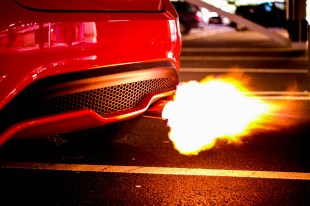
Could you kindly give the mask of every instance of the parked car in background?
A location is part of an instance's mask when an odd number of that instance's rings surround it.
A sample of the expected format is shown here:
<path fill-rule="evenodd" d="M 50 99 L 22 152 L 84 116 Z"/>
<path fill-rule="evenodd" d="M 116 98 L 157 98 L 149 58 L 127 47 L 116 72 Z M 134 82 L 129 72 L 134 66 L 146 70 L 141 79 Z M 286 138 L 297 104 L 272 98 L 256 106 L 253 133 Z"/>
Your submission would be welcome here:
<path fill-rule="evenodd" d="M 218 13 L 214 12 L 208 12 L 208 24 L 211 25 L 209 24 L 214 24 L 229 25 L 231 21 L 226 17 L 220 16 Z"/>
<path fill-rule="evenodd" d="M 179 16 L 180 28 L 181 33 L 184 34 L 188 34 L 191 29 L 196 28 L 204 28 L 208 23 L 208 17 L 206 14 L 206 10 L 190 3 L 182 0 L 171 0 L 172 3 Z"/>
<path fill-rule="evenodd" d="M 286 18 L 285 3 L 283 2 L 266 2 L 262 3 L 253 5 L 242 5 L 237 7 L 235 13 L 236 14 L 253 22 L 261 25 L 265 27 L 277 27 L 282 28 L 286 27 Z M 236 28 L 236 30 L 243 30 L 247 28 L 243 25 L 233 23 L 230 25 Z"/>
<path fill-rule="evenodd" d="M 179 82 L 178 77 L 180 65 L 181 40 L 178 25 L 178 16 L 169 0 L 107 0 L 103 1 L 91 0 L 76 0 L 73 5 L 70 0 L 54 1 L 20 0 L 0 0 L 0 7 L 0 118 L 0 146 L 11 138 L 28 138 L 51 135 L 89 132 L 96 134 L 95 138 L 105 141 L 127 130 L 142 115 L 152 107 L 153 111 L 160 111 L 162 102 L 172 97 Z"/>

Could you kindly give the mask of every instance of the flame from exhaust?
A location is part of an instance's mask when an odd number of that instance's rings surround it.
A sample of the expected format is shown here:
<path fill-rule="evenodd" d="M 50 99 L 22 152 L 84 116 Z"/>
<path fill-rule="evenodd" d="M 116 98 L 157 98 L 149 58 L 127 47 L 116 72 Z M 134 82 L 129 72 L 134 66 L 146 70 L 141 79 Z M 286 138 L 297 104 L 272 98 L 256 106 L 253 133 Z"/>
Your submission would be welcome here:
<path fill-rule="evenodd" d="M 221 77 L 223 78 L 208 77 L 200 82 L 192 81 L 180 84 L 178 87 L 173 101 L 168 102 L 164 108 L 162 116 L 167 122 L 170 128 L 169 137 L 173 143 L 175 148 L 182 154 L 191 155 L 196 155 L 201 151 L 211 149 L 216 143 L 218 139 L 225 139 L 229 143 L 242 143 L 242 137 L 246 136 L 256 129 L 265 128 L 274 129 L 271 127 L 279 122 L 276 118 L 288 107 L 286 102 L 265 101 L 258 96 L 251 95 L 251 93 L 243 84 L 243 83 L 232 77 Z M 282 121 L 283 126 L 287 126 L 290 121 Z"/>

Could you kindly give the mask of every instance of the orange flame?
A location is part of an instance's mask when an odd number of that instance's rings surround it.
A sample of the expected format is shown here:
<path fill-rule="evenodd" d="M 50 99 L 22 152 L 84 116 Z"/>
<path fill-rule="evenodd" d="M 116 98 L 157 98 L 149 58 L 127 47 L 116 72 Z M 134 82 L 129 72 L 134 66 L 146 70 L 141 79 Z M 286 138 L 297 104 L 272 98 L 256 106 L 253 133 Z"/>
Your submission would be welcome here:
<path fill-rule="evenodd" d="M 281 113 L 288 108 L 287 102 L 271 101 L 265 101 L 258 96 L 253 95 L 241 82 L 234 78 L 230 77 L 214 78 L 216 77 L 209 77 L 200 82 L 192 81 L 180 84 L 178 87 L 173 101 L 168 102 L 164 108 L 162 117 L 167 120 L 170 128 L 169 137 L 174 144 L 174 146 L 181 154 L 192 155 L 196 155 L 201 151 L 211 149 L 216 143 L 219 138 L 227 140 L 228 143 L 241 143 L 243 137 L 249 134 L 256 129 L 265 128 L 275 129 L 270 126 L 274 125 L 280 115 L 285 116 Z M 282 126 L 286 126 L 291 122 L 288 121 L 281 121 Z"/>

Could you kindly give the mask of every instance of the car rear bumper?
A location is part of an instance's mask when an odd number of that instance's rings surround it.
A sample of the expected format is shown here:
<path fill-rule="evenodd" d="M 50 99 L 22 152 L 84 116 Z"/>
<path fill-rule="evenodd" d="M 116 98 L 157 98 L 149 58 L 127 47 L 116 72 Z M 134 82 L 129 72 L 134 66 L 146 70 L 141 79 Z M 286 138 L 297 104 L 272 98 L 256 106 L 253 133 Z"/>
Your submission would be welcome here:
<path fill-rule="evenodd" d="M 155 62 L 146 62 L 121 65 L 59 75 L 42 79 L 29 86 L 23 91 L 0 112 L 0 145 L 13 137 L 34 137 L 83 130 L 132 118 L 142 114 L 155 102 L 160 99 L 164 99 L 172 96 L 178 83 L 178 73 L 174 64 L 169 61 L 159 61 Z"/>
<path fill-rule="evenodd" d="M 136 117 L 146 112 L 151 105 L 160 99 L 170 98 L 175 92 L 175 90 L 171 90 L 163 92 L 146 96 L 134 109 L 102 116 L 95 112 L 91 110 L 87 109 L 83 109 L 69 112 L 59 113 L 54 115 L 50 115 L 39 118 L 30 119 L 15 124 L 4 131 L 0 136 L 0 146 L 12 137 L 17 138 L 32 138 L 62 133 L 66 132 L 70 132 L 92 128 L 125 120 Z M 149 112 L 147 117 L 153 117 Z M 159 117 L 154 115 L 155 118 Z"/>

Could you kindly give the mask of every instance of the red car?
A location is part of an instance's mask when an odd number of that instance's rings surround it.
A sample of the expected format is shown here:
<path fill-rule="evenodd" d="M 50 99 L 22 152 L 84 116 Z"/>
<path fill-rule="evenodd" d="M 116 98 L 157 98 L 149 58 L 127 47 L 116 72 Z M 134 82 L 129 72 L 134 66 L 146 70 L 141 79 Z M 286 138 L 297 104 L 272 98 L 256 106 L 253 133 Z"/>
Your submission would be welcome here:
<path fill-rule="evenodd" d="M 73 0 L 52 1 L 48 0 L 0 0 L 0 141 L 0 146 L 11 138 L 21 138 L 42 136 L 81 131 L 90 131 L 102 134 L 99 138 L 106 139 L 128 127 L 138 117 L 146 112 L 150 115 L 160 111 L 162 100 L 167 100 L 173 95 L 179 80 L 178 76 L 180 64 L 179 58 L 181 50 L 180 32 L 178 26 L 178 16 L 169 0 Z"/>

